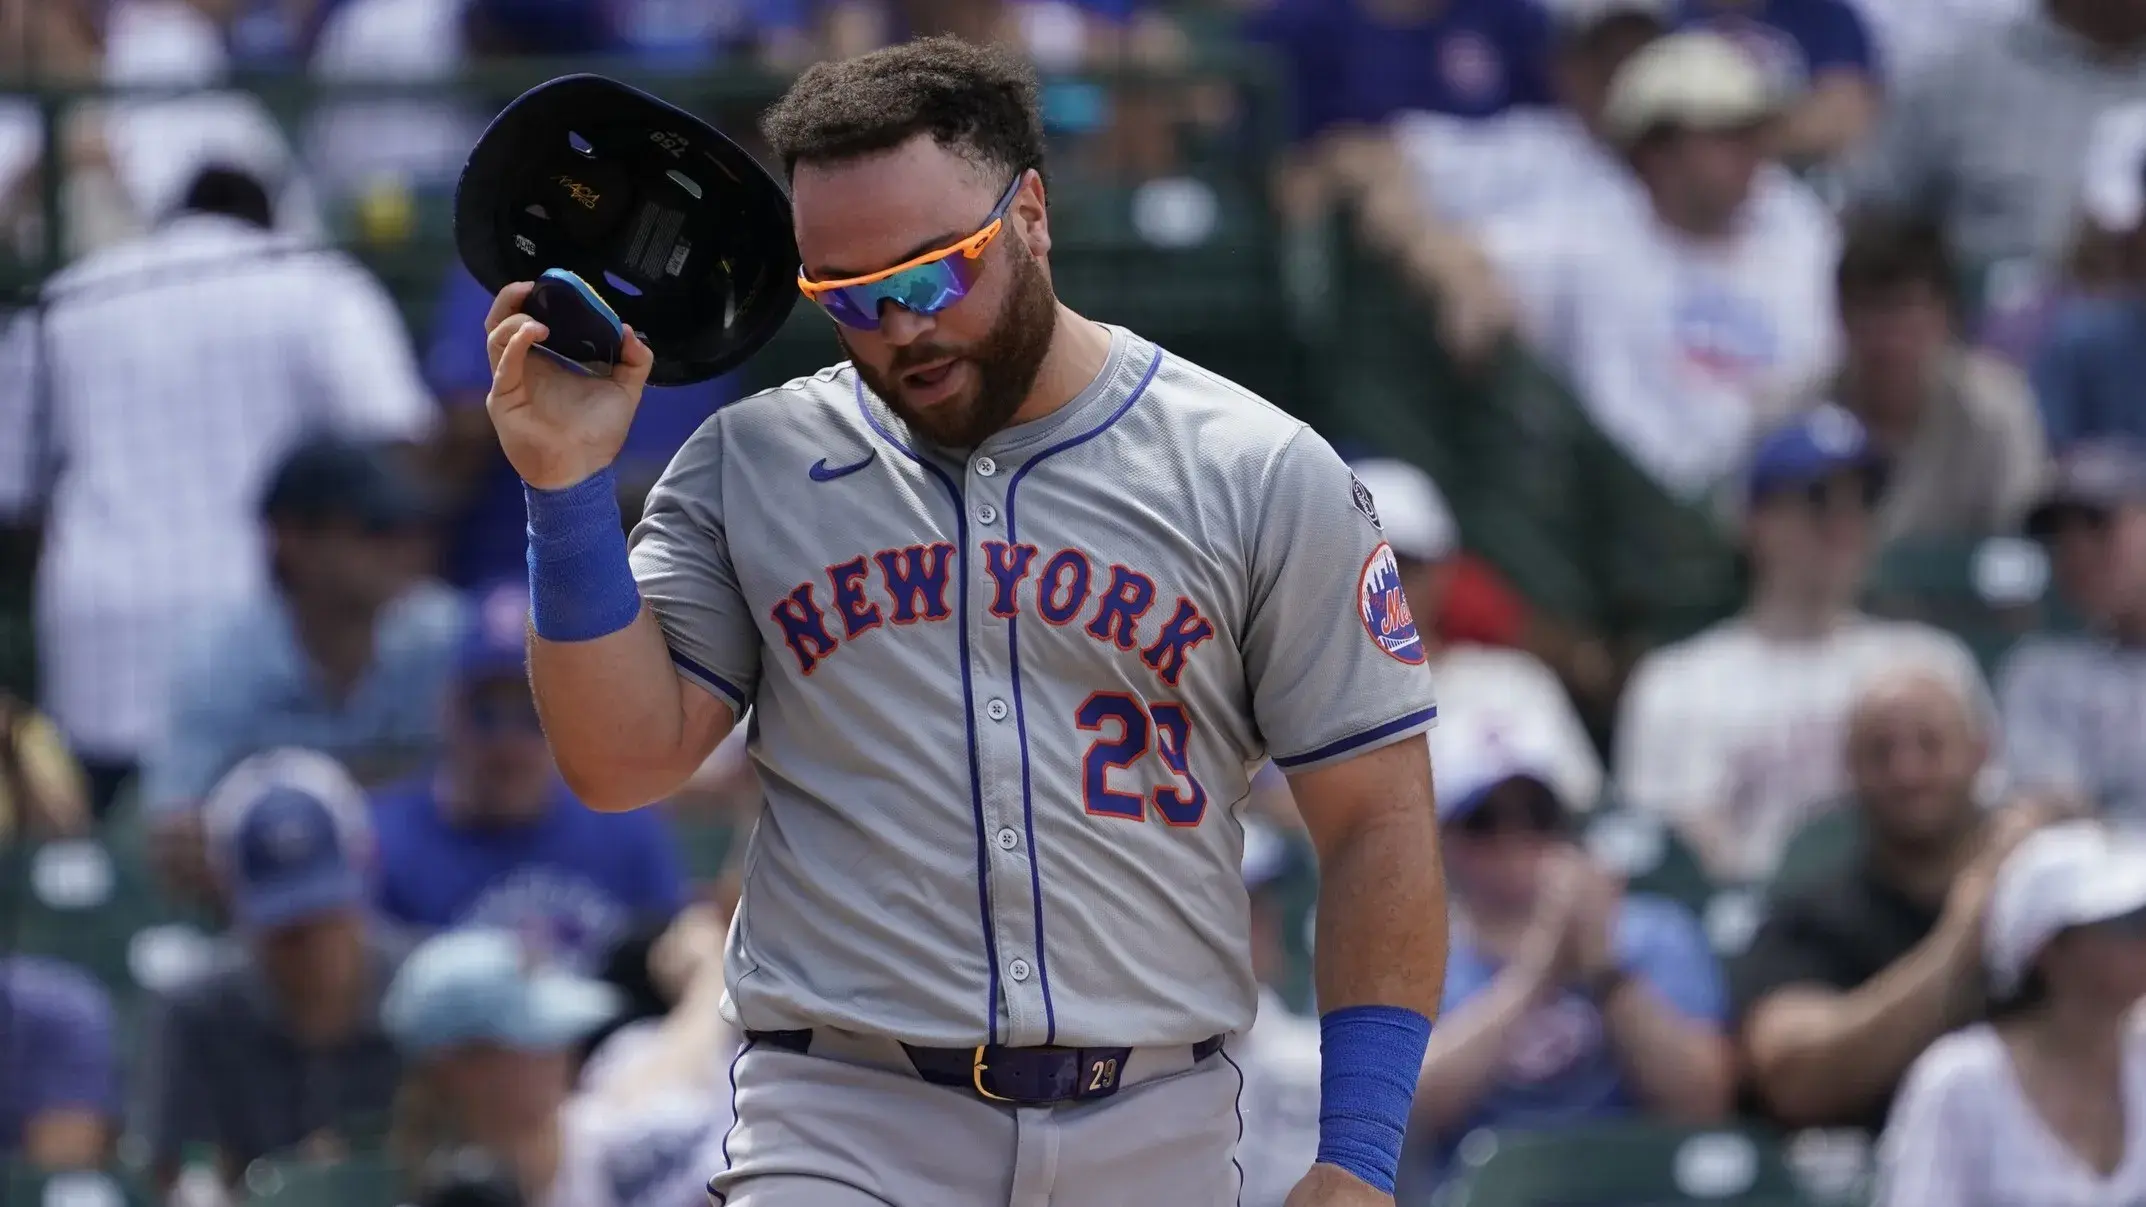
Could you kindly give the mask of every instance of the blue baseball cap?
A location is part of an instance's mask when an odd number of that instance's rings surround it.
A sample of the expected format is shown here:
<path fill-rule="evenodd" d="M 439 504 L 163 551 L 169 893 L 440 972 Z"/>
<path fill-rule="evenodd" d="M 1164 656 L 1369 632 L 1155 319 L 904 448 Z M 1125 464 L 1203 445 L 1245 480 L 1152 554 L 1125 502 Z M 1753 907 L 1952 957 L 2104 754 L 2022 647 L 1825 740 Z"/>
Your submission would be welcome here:
<path fill-rule="evenodd" d="M 372 834 L 363 792 L 341 765 L 322 753 L 298 749 L 279 749 L 249 758 L 236 766 L 210 791 L 203 808 L 210 860 L 229 896 L 235 920 L 241 928 L 258 931 L 276 929 L 335 912 L 363 907 L 369 901 Z"/>
<path fill-rule="evenodd" d="M 461 1044 L 489 1043 L 529 1052 L 559 1051 L 581 1041 L 620 1014 L 625 1005 L 621 994 L 611 986 L 544 962 L 512 932 L 494 929 L 471 929 L 435 935 L 412 952 L 400 969 L 382 1004 L 382 1023 L 387 1034 L 403 1051 L 420 1056 Z"/>
<path fill-rule="evenodd" d="M 1746 498 L 1754 502 L 1786 489 L 1798 489 L 1843 472 L 1878 473 L 1884 464 L 1861 422 L 1845 409 L 1828 403 L 1812 409 L 1769 431 L 1754 448 L 1747 471 Z"/>
<path fill-rule="evenodd" d="M 525 584 L 512 580 L 472 593 L 469 602 L 470 624 L 459 651 L 457 666 L 458 676 L 465 681 L 522 675 L 526 670 L 526 634 L 531 601 Z"/>

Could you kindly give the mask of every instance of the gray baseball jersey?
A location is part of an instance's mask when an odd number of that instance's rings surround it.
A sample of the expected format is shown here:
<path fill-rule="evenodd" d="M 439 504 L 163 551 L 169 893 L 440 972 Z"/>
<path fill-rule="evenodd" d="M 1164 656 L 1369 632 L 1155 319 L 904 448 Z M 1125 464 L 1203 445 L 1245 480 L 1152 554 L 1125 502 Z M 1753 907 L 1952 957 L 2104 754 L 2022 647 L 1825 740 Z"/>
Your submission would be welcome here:
<path fill-rule="evenodd" d="M 682 449 L 652 494 L 632 543 L 635 575 L 683 676 L 750 715 L 749 746 L 766 790 L 726 957 L 738 1020 L 753 1030 L 827 1026 L 929 1045 L 1172 1045 L 1247 1027 L 1256 1008 L 1237 810 L 1263 756 L 1293 770 L 1348 757 L 1426 730 L 1437 713 L 1424 655 L 1369 496 L 1323 439 L 1269 403 L 1116 328 L 1106 366 L 1086 390 L 1050 416 L 1001 431 L 967 454 L 923 447 L 845 363 L 723 408 Z"/>

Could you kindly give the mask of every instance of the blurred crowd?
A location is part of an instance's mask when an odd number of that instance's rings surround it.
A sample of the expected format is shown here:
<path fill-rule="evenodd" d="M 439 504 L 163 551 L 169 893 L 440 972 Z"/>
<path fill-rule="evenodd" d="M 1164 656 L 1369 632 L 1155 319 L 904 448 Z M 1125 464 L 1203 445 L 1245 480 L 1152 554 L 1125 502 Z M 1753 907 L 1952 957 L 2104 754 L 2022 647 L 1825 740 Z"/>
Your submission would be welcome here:
<path fill-rule="evenodd" d="M 122 88 L 51 120 L 28 94 L 0 95 L 0 234 L 18 257 L 56 266 L 0 338 L 0 525 L 35 557 L 37 698 L 0 704 L 0 1154 L 42 1171 L 123 1166 L 159 1200 L 194 1207 L 307 1191 L 306 1170 L 381 1163 L 386 1197 L 511 1192 L 546 1207 L 687 1207 L 721 1156 L 734 1036 L 716 1008 L 735 859 L 686 866 L 682 829 L 749 830 L 758 795 L 741 728 L 678 799 L 639 814 L 597 815 L 572 798 L 552 768 L 526 682 L 521 494 L 483 415 L 482 288 L 453 266 L 420 317 L 329 236 L 343 212 L 439 203 L 488 111 L 449 85 L 484 63 L 589 56 L 677 74 L 777 73 L 924 31 L 1018 42 L 1052 73 L 1171 68 L 1211 36 L 1279 63 L 1293 118 L 1270 198 L 1285 230 L 1342 219 L 1425 299 L 1425 339 L 1466 371 L 1517 345 L 1556 373 L 1594 425 L 1661 492 L 1709 514 L 1742 554 L 1737 614 L 1612 674 L 1610 724 L 1597 722 L 1601 678 L 1554 644 L 1421 467 L 1383 456 L 1356 460 L 1427 630 L 1443 719 L 1430 737 L 1454 919 L 1446 1002 L 1423 1071 L 1403 1201 L 1426 1201 L 1496 1163 L 1494 1140 L 1622 1126 L 1757 1128 L 1874 1153 L 1826 1193 L 1898 1207 L 2146 1202 L 2146 1034 L 2130 1021 L 2146 982 L 2146 778 L 2146 0 L 1244 0 L 1178 8 L 1127 0 L 0 0 L 0 67 L 18 81 Z M 1319 1034 L 1303 984 L 1310 863 L 1281 775 L 1270 768 L 1241 813 L 1263 1010 L 1242 1038 L 1245 1204 L 1276 1206 L 1316 1146 Z M 202 941 L 108 976 L 84 953 L 11 954 L 24 919 L 82 897 L 82 849 L 128 852 Z M 1873 564 L 1887 549 L 1926 539 L 1978 542 L 1976 584 L 1991 599 L 2051 596 L 2046 625 L 1991 657 L 1941 628 L 1861 610 Z M 645 404 L 622 458 L 626 513 L 697 424 L 738 392 L 724 380 Z M 350 86 L 292 128 L 255 92 L 283 76 Z M 1098 124 L 1096 93 L 1052 84 L 1053 128 Z M 1134 131 L 1123 164 L 1162 162 Z"/>

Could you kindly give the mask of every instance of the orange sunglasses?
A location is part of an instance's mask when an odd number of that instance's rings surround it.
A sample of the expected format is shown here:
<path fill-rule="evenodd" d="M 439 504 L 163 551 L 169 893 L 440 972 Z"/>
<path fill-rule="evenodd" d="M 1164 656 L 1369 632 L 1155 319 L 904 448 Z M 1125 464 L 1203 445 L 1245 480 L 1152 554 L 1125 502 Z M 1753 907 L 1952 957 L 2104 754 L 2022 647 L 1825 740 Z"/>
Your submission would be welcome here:
<path fill-rule="evenodd" d="M 881 303 L 889 302 L 917 314 L 930 315 L 941 312 L 963 299 L 981 271 L 980 257 L 1004 226 L 1004 216 L 1029 173 L 1019 172 L 990 213 L 984 225 L 971 236 L 878 272 L 841 280 L 818 282 L 808 279 L 800 268 L 798 283 L 800 291 L 842 325 L 861 330 L 878 330 Z"/>

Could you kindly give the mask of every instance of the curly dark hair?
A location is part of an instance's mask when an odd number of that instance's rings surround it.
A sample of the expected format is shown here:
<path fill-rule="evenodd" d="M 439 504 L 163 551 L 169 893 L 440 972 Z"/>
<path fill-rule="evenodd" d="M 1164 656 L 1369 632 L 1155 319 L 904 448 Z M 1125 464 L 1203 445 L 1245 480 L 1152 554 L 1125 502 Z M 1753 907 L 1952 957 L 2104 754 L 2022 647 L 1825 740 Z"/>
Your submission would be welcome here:
<path fill-rule="evenodd" d="M 917 39 L 845 60 L 819 62 L 806 69 L 762 118 L 762 133 L 788 175 L 801 163 L 839 162 L 891 149 L 922 133 L 996 175 L 1043 169 L 1044 141 L 1039 82 L 1030 62 L 1018 54 L 945 36 Z"/>

